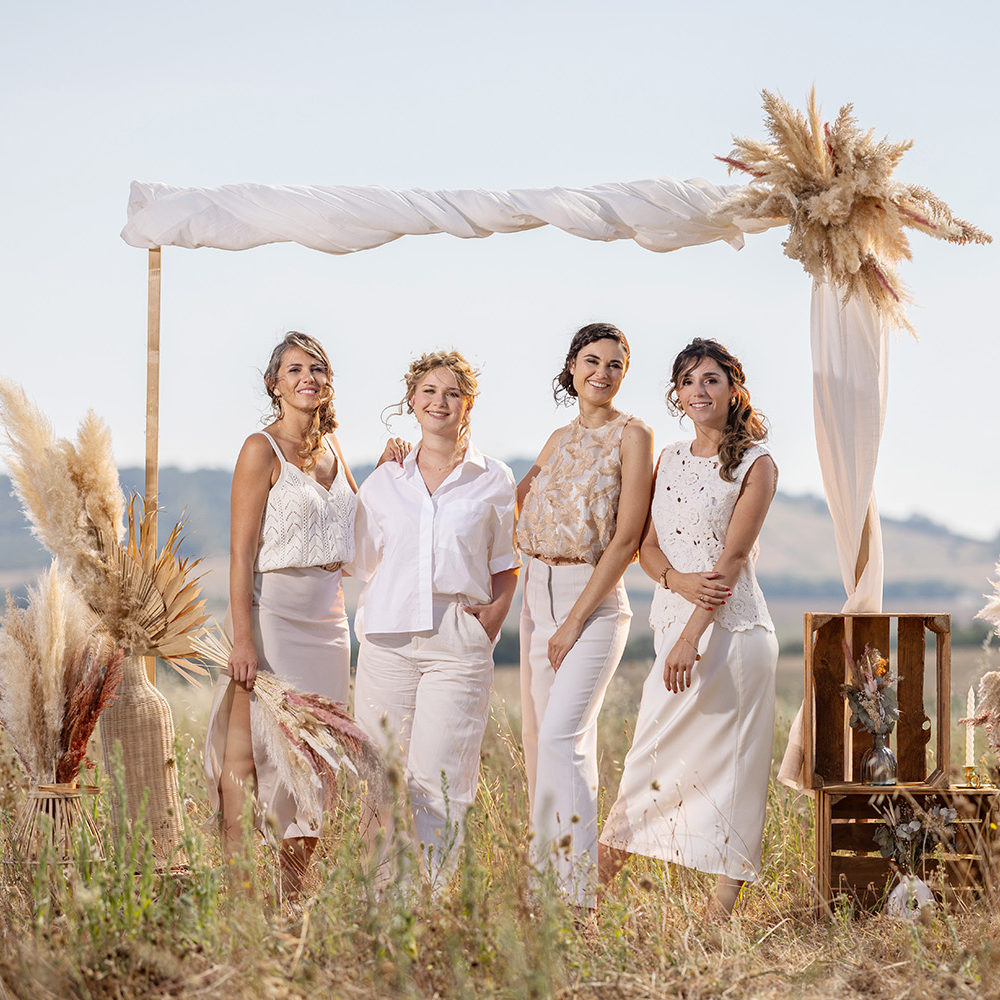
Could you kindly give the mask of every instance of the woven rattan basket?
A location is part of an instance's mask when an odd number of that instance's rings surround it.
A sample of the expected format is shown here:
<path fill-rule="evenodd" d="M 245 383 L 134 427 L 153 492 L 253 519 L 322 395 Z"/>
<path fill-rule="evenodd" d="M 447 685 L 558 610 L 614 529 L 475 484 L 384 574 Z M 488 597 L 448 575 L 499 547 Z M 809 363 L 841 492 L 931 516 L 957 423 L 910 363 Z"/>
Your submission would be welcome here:
<path fill-rule="evenodd" d="M 84 839 L 89 860 L 99 861 L 105 858 L 100 832 L 90 812 L 84 807 L 83 798 L 85 794 L 95 794 L 99 790 L 93 786 L 79 786 L 74 783 L 41 785 L 31 788 L 15 822 L 11 837 L 11 841 L 20 859 L 35 862 L 50 851 L 55 862 L 66 864 L 75 861 L 80 828 L 85 830 Z"/>
<path fill-rule="evenodd" d="M 175 867 L 186 862 L 180 851 L 182 818 L 174 748 L 174 727 L 169 703 L 147 678 L 142 657 L 131 657 L 125 660 L 123 676 L 117 690 L 117 697 L 103 712 L 100 719 L 101 737 L 106 766 L 110 769 L 113 748 L 120 743 L 124 769 L 127 814 L 133 822 L 138 818 L 144 796 L 148 793 L 146 814 L 153 839 L 154 854 L 157 867 Z"/>

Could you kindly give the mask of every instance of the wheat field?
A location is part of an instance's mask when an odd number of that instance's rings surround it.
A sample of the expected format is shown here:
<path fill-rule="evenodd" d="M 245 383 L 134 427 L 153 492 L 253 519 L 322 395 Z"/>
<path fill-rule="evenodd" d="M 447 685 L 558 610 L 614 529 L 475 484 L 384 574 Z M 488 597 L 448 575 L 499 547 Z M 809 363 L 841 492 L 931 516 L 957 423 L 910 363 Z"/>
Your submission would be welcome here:
<path fill-rule="evenodd" d="M 395 890 L 378 893 L 359 857 L 363 853 L 349 807 L 329 821 L 301 907 L 276 904 L 276 856 L 262 845 L 246 863 L 225 869 L 206 802 L 200 759 L 207 694 L 169 687 L 178 725 L 177 759 L 185 808 L 186 873 L 158 875 L 141 832 L 133 833 L 115 807 L 116 774 L 99 775 L 103 789 L 95 804 L 104 833 L 107 862 L 59 869 L 13 862 L 6 841 L 0 900 L 0 998 L 314 998 L 478 997 L 527 998 L 970 997 L 999 997 L 1000 923 L 995 906 L 983 900 L 962 911 L 940 908 L 913 924 L 836 907 L 831 917 L 817 918 L 812 887 L 813 835 L 811 801 L 771 784 L 761 881 L 745 890 L 731 922 L 713 922 L 705 916 L 710 881 L 698 874 L 634 858 L 590 920 L 580 921 L 528 864 L 527 809 L 514 671 L 498 671 L 476 805 L 471 815 L 458 881 L 443 895 Z M 645 665 L 624 665 L 610 692 L 601 721 L 600 762 L 605 811 L 616 788 Z M 0 822 L 7 833 L 24 794 L 22 777 L 5 745 L 0 761 Z M 791 705 L 780 704 L 776 751 L 780 753 Z"/>

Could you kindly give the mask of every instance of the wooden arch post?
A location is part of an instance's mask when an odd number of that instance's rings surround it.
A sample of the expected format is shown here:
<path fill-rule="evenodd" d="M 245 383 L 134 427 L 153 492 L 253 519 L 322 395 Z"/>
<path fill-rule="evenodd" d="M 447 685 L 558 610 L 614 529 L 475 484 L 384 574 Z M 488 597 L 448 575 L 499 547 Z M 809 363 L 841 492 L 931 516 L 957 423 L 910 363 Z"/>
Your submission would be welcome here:
<path fill-rule="evenodd" d="M 158 448 L 160 337 L 161 267 L 161 247 L 156 247 L 148 251 L 147 352 L 146 381 L 145 458 L 144 510 L 155 546 L 157 533 L 158 489 Z M 145 669 L 150 682 L 155 683 L 155 657 L 145 657 Z"/>

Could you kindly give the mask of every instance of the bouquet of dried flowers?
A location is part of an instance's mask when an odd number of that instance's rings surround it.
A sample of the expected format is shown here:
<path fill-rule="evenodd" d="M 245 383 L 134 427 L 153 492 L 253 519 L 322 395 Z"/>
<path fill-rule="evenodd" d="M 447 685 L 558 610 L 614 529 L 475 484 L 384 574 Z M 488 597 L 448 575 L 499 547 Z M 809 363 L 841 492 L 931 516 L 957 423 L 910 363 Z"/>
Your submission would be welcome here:
<path fill-rule="evenodd" d="M 981 677 L 978 688 L 977 713 L 971 717 L 958 720 L 962 724 L 978 726 L 984 724 L 986 731 L 987 745 L 994 754 L 1000 757 L 1000 671 L 989 671 Z M 996 579 L 992 581 L 993 593 L 987 596 L 989 602 L 976 616 L 992 624 L 995 635 L 1000 636 L 1000 561 L 995 568 Z"/>
<path fill-rule="evenodd" d="M 842 689 L 852 710 L 850 725 L 873 734 L 885 735 L 892 731 L 899 714 L 896 695 L 893 686 L 899 679 L 895 669 L 879 651 L 866 645 L 860 661 L 856 663 L 845 640 L 843 645 L 850 681 Z"/>
<path fill-rule="evenodd" d="M 901 260 L 911 258 L 906 227 L 956 244 L 992 242 L 991 236 L 953 214 L 947 205 L 926 188 L 897 181 L 891 176 L 913 141 L 895 142 L 874 139 L 874 130 L 859 129 L 850 104 L 843 106 L 832 126 L 824 122 L 813 90 L 806 115 L 766 89 L 762 94 L 770 143 L 734 137 L 735 147 L 729 156 L 717 158 L 752 177 L 748 185 L 731 195 L 713 214 L 724 219 L 787 219 L 790 231 L 783 250 L 818 281 L 830 280 L 844 290 L 844 302 L 862 290 L 894 326 L 913 332 L 902 305 L 906 296 L 894 267 Z"/>
<path fill-rule="evenodd" d="M 208 618 L 193 572 L 199 562 L 180 558 L 178 551 L 181 540 L 181 524 L 174 525 L 158 553 L 150 516 L 136 517 L 135 498 L 127 504 L 121 490 L 107 426 L 91 411 L 81 423 L 75 442 L 57 438 L 49 421 L 13 380 L 0 379 L 0 420 L 7 428 L 7 459 L 14 487 L 36 536 L 65 566 L 84 599 L 99 617 L 114 646 L 133 656 L 156 656 L 165 660 L 190 681 L 193 673 L 208 674 L 197 661 L 215 655 L 212 636 L 205 627 Z"/>
<path fill-rule="evenodd" d="M 100 713 L 111 700 L 122 673 L 123 655 L 99 628 L 98 621 L 57 565 L 53 563 L 36 588 L 30 588 L 27 608 L 18 608 L 8 593 L 6 611 L 0 622 L 0 719 L 30 779 L 36 784 L 73 782 L 78 775 Z"/>
<path fill-rule="evenodd" d="M 359 781 L 362 831 L 376 824 L 389 798 L 387 773 L 382 755 L 343 706 L 321 695 L 299 691 L 287 680 L 269 672 L 257 673 L 251 707 L 254 730 L 263 741 L 280 777 L 309 823 L 317 824 L 321 810 L 332 806 L 336 796 L 337 779 L 343 767 Z M 316 815 L 308 815 L 311 809 L 316 809 Z"/>
<path fill-rule="evenodd" d="M 923 858 L 939 844 L 948 849 L 954 849 L 955 838 L 954 827 L 957 816 L 956 810 L 945 806 L 934 805 L 924 809 L 911 800 L 897 803 L 891 799 L 879 797 L 876 807 L 882 818 L 873 835 L 883 857 L 890 860 L 903 874 L 916 876 Z"/>

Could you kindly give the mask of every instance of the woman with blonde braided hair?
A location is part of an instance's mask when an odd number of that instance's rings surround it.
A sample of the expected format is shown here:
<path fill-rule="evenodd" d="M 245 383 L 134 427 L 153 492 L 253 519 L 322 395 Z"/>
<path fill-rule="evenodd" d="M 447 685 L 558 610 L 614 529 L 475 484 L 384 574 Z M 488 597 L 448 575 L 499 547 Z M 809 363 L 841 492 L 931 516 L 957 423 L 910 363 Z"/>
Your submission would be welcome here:
<path fill-rule="evenodd" d="M 209 794 L 220 813 L 224 854 L 231 860 L 241 851 L 243 813 L 248 792 L 254 795 L 256 825 L 263 830 L 265 819 L 281 843 L 282 888 L 287 896 L 296 896 L 320 831 L 298 815 L 321 815 L 319 800 L 304 811 L 281 782 L 265 745 L 252 730 L 250 709 L 255 677 L 260 669 L 276 672 L 299 688 L 348 704 L 350 642 L 341 583 L 341 565 L 353 558 L 356 485 L 333 431 L 336 427 L 330 361 L 319 342 L 306 334 L 290 331 L 273 350 L 263 378 L 274 418 L 262 431 L 246 438 L 233 473 L 231 505 L 230 603 L 225 628 L 233 644 L 227 671 L 220 677 L 210 719 L 205 756 Z M 380 461 L 402 460 L 408 447 L 398 439 L 388 443 Z"/>
<path fill-rule="evenodd" d="M 773 625 L 754 573 L 757 539 L 776 488 L 777 468 L 761 442 L 766 435 L 763 419 L 752 407 L 741 363 L 716 340 L 696 339 L 676 356 L 667 406 L 691 420 L 696 437 L 669 445 L 659 456 L 650 514 L 639 552 L 642 569 L 657 583 L 650 614 L 656 657 L 644 686 L 631 749 L 626 758 L 618 794 L 601 835 L 601 877 L 610 882 L 631 852 L 720 875 L 711 911 L 728 916 L 745 881 L 758 877 L 772 747 L 777 649 Z"/>

